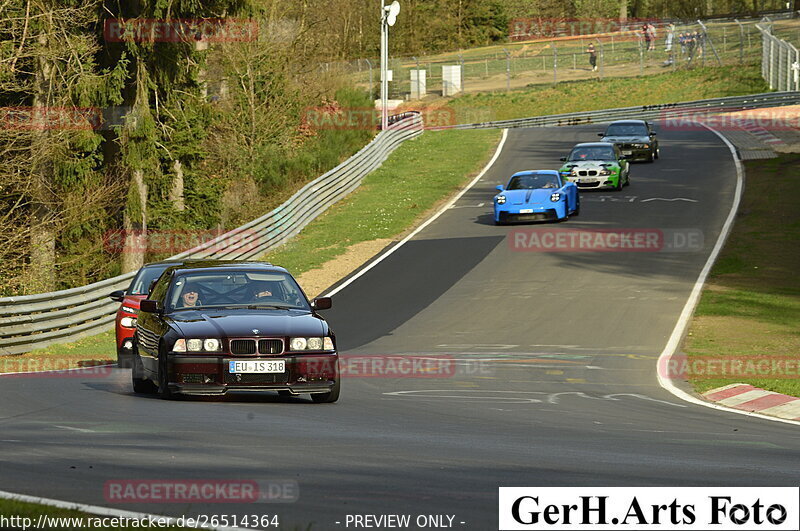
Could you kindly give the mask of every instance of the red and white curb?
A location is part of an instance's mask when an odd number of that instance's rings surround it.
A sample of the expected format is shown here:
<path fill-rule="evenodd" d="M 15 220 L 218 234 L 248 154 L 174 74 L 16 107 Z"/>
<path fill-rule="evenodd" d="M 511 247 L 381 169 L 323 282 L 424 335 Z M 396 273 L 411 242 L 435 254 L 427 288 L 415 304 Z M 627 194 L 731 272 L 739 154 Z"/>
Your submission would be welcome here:
<path fill-rule="evenodd" d="M 800 421 L 800 398 L 761 389 L 748 384 L 737 383 L 706 391 L 701 395 L 707 399 L 721 405 L 745 411 L 791 420 Z"/>

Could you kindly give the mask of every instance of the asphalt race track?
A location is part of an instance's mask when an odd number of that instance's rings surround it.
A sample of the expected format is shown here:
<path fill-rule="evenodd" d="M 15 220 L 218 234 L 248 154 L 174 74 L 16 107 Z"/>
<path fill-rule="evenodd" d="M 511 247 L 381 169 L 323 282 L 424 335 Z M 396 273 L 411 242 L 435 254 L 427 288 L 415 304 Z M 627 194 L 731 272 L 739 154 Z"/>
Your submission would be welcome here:
<path fill-rule="evenodd" d="M 731 207 L 736 181 L 735 167 L 727 147 L 712 132 L 658 130 L 663 156 L 654 164 L 633 164 L 630 187 L 620 192 L 583 192 L 581 216 L 559 224 L 495 227 L 491 216 L 493 189 L 517 170 L 556 168 L 575 142 L 596 140 L 596 127 L 511 130 L 502 155 L 482 180 L 431 225 L 334 297 L 334 308 L 326 313 L 345 356 L 407 355 L 452 360 L 456 370 L 425 378 L 345 378 L 340 403 L 319 406 L 304 398 L 280 398 L 272 394 L 231 396 L 218 400 L 164 401 L 132 394 L 129 371 L 115 369 L 109 377 L 12 377 L 0 383 L 0 479 L 2 490 L 157 514 L 278 514 L 283 529 L 344 530 L 346 514 L 453 514 L 455 529 L 497 530 L 498 486 L 795 486 L 799 484 L 800 433 L 795 426 L 712 410 L 680 401 L 657 384 L 656 362 Z M 106 481 L 131 479 L 296 481 L 300 497 L 293 503 L 217 504 L 110 503 L 103 494 Z M 507 236 L 519 229 L 557 230 L 578 228 L 675 230 L 703 236 L 702 248 L 640 252 L 521 252 L 510 245 Z"/>

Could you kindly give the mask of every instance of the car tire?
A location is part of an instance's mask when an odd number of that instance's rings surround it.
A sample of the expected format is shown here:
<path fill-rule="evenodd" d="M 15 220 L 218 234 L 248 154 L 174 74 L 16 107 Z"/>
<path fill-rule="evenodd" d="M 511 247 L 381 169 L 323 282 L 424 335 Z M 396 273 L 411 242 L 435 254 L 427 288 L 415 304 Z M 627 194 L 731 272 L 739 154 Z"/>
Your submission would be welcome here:
<path fill-rule="evenodd" d="M 166 354 L 159 354 L 158 365 L 158 383 L 157 390 L 161 399 L 170 400 L 175 398 L 175 394 L 169 389 L 168 382 L 168 373 L 166 359 Z"/>
<path fill-rule="evenodd" d="M 659 159 L 660 157 L 660 149 L 658 148 L 656 148 L 655 153 L 655 159 Z"/>
<path fill-rule="evenodd" d="M 649 159 L 648 157 L 647 162 L 652 163 L 654 162 L 657 157 L 655 151 L 652 151 L 650 154 Z"/>
<path fill-rule="evenodd" d="M 134 352 L 131 369 L 131 375 L 133 391 L 138 394 L 153 394 L 157 392 L 157 388 L 149 379 L 142 378 L 144 370 L 141 360 L 139 357 L 136 347 L 134 345 Z"/>
<path fill-rule="evenodd" d="M 618 183 L 617 184 L 614 188 L 615 191 L 621 191 L 623 187 L 623 180 L 621 174 L 618 179 Z"/>
<path fill-rule="evenodd" d="M 630 177 L 629 173 L 627 173 L 625 181 L 624 186 L 629 186 L 630 184 Z"/>
<path fill-rule="evenodd" d="M 341 379 L 337 378 L 331 391 L 326 393 L 312 393 L 311 396 L 313 403 L 332 403 L 336 402 L 339 398 L 340 392 L 340 380 Z"/>

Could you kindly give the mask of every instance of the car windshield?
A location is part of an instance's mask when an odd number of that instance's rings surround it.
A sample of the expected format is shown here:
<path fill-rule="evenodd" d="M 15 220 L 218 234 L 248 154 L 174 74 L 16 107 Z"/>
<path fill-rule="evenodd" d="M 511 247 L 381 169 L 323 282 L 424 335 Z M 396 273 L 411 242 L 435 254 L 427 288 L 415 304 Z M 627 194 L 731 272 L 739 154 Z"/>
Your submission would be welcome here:
<path fill-rule="evenodd" d="M 610 124 L 605 132 L 605 136 L 648 136 L 647 127 L 642 124 Z"/>
<path fill-rule="evenodd" d="M 146 267 L 141 268 L 133 280 L 127 292 L 128 295 L 148 295 L 151 284 L 154 280 L 158 279 L 161 275 L 169 266 L 175 264 L 164 264 L 162 265 Z"/>
<path fill-rule="evenodd" d="M 291 275 L 281 272 L 243 271 L 205 271 L 176 276 L 167 298 L 167 307 L 172 310 L 220 307 L 237 307 L 310 309 L 307 300 Z"/>
<path fill-rule="evenodd" d="M 559 185 L 557 176 L 550 174 L 541 174 L 536 173 L 513 176 L 508 185 L 507 190 L 535 189 L 546 188 L 558 188 Z"/>
<path fill-rule="evenodd" d="M 569 161 L 602 160 L 616 160 L 616 156 L 613 147 L 609 146 L 601 146 L 597 147 L 580 147 L 573 149 L 568 158 Z"/>

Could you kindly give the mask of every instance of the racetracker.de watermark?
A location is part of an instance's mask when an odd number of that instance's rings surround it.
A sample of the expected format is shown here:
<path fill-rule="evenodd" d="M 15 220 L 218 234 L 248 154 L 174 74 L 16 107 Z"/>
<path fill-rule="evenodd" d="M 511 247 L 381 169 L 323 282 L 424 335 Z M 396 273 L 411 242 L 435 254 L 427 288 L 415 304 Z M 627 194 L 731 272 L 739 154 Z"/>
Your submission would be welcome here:
<path fill-rule="evenodd" d="M 0 129 L 25 131 L 36 130 L 40 131 L 49 130 L 91 130 L 98 129 L 103 122 L 103 111 L 97 107 L 68 107 L 32 106 L 15 106 L 13 107 L 0 107 Z"/>
<path fill-rule="evenodd" d="M 690 357 L 685 354 L 676 354 L 668 359 L 660 360 L 658 368 L 659 374 L 664 378 L 685 380 L 690 379 L 751 379 L 758 378 L 781 379 L 795 379 L 800 378 L 800 357 L 759 355 L 747 356 L 694 356 Z"/>
<path fill-rule="evenodd" d="M 104 37 L 107 42 L 182 42 L 203 41 L 212 43 L 227 42 L 246 42 L 258 40 L 259 26 L 257 21 L 250 19 L 226 18 L 209 18 L 207 19 L 107 19 L 104 24 Z"/>
<path fill-rule="evenodd" d="M 299 498 L 299 486 L 296 480 L 192 480 L 124 479 L 106 481 L 104 485 L 104 497 L 107 503 L 287 503 L 296 502 Z"/>
<path fill-rule="evenodd" d="M 303 115 L 302 123 L 317 130 L 367 130 L 372 131 L 380 128 L 381 122 L 380 111 L 374 108 L 366 107 L 342 107 L 327 105 L 307 108 Z M 421 114 L 421 121 L 413 125 L 404 125 L 405 128 L 423 130 L 442 130 L 449 129 L 461 124 L 489 122 L 495 120 L 495 112 L 489 108 L 476 107 L 459 109 L 446 106 L 415 106 L 411 111 Z"/>
<path fill-rule="evenodd" d="M 104 378 L 110 376 L 115 365 L 112 360 L 85 360 L 76 362 L 74 359 L 53 357 L 26 359 L 28 358 L 15 359 L 3 356 L 0 360 L 0 378 Z"/>
<path fill-rule="evenodd" d="M 567 37 L 614 33 L 616 40 L 627 38 L 638 38 L 642 33 L 642 26 L 651 24 L 657 27 L 663 26 L 664 22 L 658 19 L 638 18 L 630 18 L 624 21 L 610 18 L 559 18 L 537 17 L 526 17 L 509 20 L 509 35 L 512 41 L 519 41 L 540 38 Z"/>
<path fill-rule="evenodd" d="M 517 252 L 699 252 L 704 248 L 703 232 L 698 229 L 653 229 L 643 228 L 621 229 L 575 229 L 553 228 L 526 228 L 509 231 L 507 239 L 510 250 Z"/>
<path fill-rule="evenodd" d="M 730 112 L 730 109 L 718 108 L 676 109 L 665 109 L 660 112 L 659 120 L 661 129 L 667 130 L 690 131 L 705 130 L 705 126 L 720 131 L 732 131 L 751 130 L 755 128 L 765 129 L 769 131 L 792 131 L 800 128 L 800 108 L 794 107 L 787 108 L 757 109 Z"/>
<path fill-rule="evenodd" d="M 219 251 L 235 247 L 241 250 L 257 250 L 261 242 L 261 236 L 254 230 L 243 230 L 227 236 L 222 237 L 225 233 L 215 230 L 120 230 L 108 230 L 103 237 L 104 251 L 111 253 L 138 253 L 152 251 L 176 254 L 202 245 L 206 251 Z"/>

